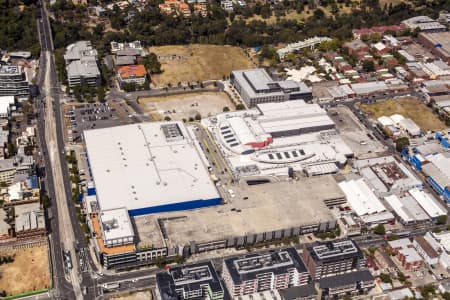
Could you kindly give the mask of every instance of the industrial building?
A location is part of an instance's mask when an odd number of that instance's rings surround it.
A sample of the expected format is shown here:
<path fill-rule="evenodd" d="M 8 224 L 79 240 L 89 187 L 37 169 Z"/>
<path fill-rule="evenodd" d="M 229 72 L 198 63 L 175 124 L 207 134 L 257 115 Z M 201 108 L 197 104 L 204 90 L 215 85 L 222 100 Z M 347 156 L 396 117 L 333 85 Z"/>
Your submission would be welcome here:
<path fill-rule="evenodd" d="M 200 150 L 192 132 L 189 132 L 182 122 L 153 122 L 84 131 L 84 136 L 89 166 L 95 185 L 95 191 L 100 211 L 125 207 L 131 216 L 162 212 L 197 208 L 221 204 L 221 199 L 208 173 L 200 156 Z"/>
<path fill-rule="evenodd" d="M 386 208 L 372 191 L 363 178 L 355 180 L 344 181 L 338 184 L 346 195 L 347 201 L 358 216 L 368 225 L 384 223 L 394 220 L 394 216 Z"/>
<path fill-rule="evenodd" d="M 25 238 L 30 238 L 38 236 L 46 236 L 46 231 L 44 211 L 41 208 L 39 202 L 34 202 L 25 204 L 17 205 L 14 207 L 15 217 L 15 231 L 16 237 L 20 239 Z"/>
<path fill-rule="evenodd" d="M 399 196 L 395 195 L 391 195 L 384 198 L 387 203 L 389 204 L 393 211 L 399 219 L 402 224 L 407 225 L 425 222 L 430 221 L 430 217 L 428 215 L 421 207 L 413 197 L 409 195 L 405 195 Z"/>
<path fill-rule="evenodd" d="M 362 175 L 373 190 L 379 197 L 385 197 L 390 195 L 408 191 L 409 190 L 415 188 L 421 189 L 423 187 L 423 183 L 401 162 L 392 156 L 386 156 L 376 158 L 356 160 L 354 166 L 361 176 Z"/>
<path fill-rule="evenodd" d="M 366 265 L 366 261 L 362 252 L 355 242 L 349 238 L 345 240 L 337 240 L 324 243 L 304 244 L 302 256 L 304 262 L 309 272 L 313 279 L 319 279 L 340 274 L 344 272 L 355 271 L 365 269 Z"/>
<path fill-rule="evenodd" d="M 301 100 L 276 103 L 257 104 L 255 108 L 249 110 L 223 113 L 210 118 L 202 119 L 202 123 L 211 133 L 236 179 L 249 176 L 288 175 L 288 170 L 299 171 L 309 175 L 317 175 L 337 172 L 340 166 L 345 165 L 348 157 L 352 157 L 353 153 L 334 129 L 335 125 L 324 110 L 316 104 L 308 104 Z"/>
<path fill-rule="evenodd" d="M 431 51 L 431 53 L 435 55 L 447 63 L 450 63 L 450 32 L 446 31 L 440 32 L 423 32 L 418 34 L 418 39 L 420 43 Z"/>
<path fill-rule="evenodd" d="M 312 90 L 303 83 L 290 80 L 282 81 L 274 81 L 264 69 L 252 69 L 250 70 L 242 70 L 232 71 L 230 77 L 231 82 L 234 87 L 239 93 L 241 97 L 248 107 L 253 107 L 257 104 L 261 103 L 276 102 L 280 102 L 299 99 L 308 100 L 312 100 Z"/>
<path fill-rule="evenodd" d="M 423 258 L 425 263 L 429 266 L 430 266 L 438 264 L 440 255 L 430 244 L 423 236 L 415 236 L 413 241 L 413 245 L 416 250 Z"/>
<path fill-rule="evenodd" d="M 68 45 L 64 57 L 66 65 L 67 77 L 70 88 L 76 85 L 87 85 L 98 86 L 101 82 L 101 75 L 97 63 L 97 51 L 92 46 L 91 41 L 78 41 L 78 42 Z"/>
<path fill-rule="evenodd" d="M 398 136 L 402 132 L 412 137 L 418 137 L 421 133 L 420 127 L 412 120 L 408 118 L 404 118 L 402 115 L 396 114 L 390 117 L 384 116 L 378 118 L 378 123 L 390 134 L 394 136 Z"/>
<path fill-rule="evenodd" d="M 157 298 L 163 300 L 205 299 L 216 300 L 228 299 L 226 292 L 222 284 L 214 267 L 211 262 L 207 262 L 203 263 L 193 264 L 181 266 L 172 267 L 165 272 L 156 273 Z"/>
<path fill-rule="evenodd" d="M 446 30 L 446 27 L 438 22 L 439 21 L 434 20 L 428 16 L 416 16 L 402 21 L 402 24 L 406 26 L 408 28 L 413 30 L 414 29 L 418 28 L 420 31 L 425 32 L 440 32 Z"/>
<path fill-rule="evenodd" d="M 0 96 L 16 96 L 19 98 L 28 98 L 30 95 L 30 88 L 23 68 L 16 65 L 0 65 Z"/>
<path fill-rule="evenodd" d="M 260 254 L 250 254 L 243 257 L 236 257 L 228 258 L 223 261 L 222 276 L 230 294 L 233 298 L 246 295 L 251 295 L 260 292 L 271 290 L 278 290 L 285 289 L 289 287 L 305 285 L 309 282 L 309 275 L 305 266 L 295 248 L 289 248 L 273 252 Z"/>
<path fill-rule="evenodd" d="M 345 203 L 345 196 L 331 175 L 306 178 L 295 181 L 286 181 L 248 186 L 245 182 L 233 188 L 234 197 L 231 202 L 226 204 L 197 210 L 165 213 L 134 218 L 136 219 L 145 218 L 145 224 L 149 231 L 154 232 L 160 231 L 164 235 L 155 235 L 145 243 L 161 247 L 166 247 L 170 253 L 178 253 L 188 256 L 195 253 L 230 247 L 238 247 L 311 233 L 332 230 L 336 228 L 336 219 L 324 203 Z"/>
<path fill-rule="evenodd" d="M 438 193 L 443 197 L 445 201 L 450 202 L 450 154 L 446 152 L 432 155 L 427 156 L 428 163 L 424 163 L 421 167 L 423 172 L 427 177 L 427 181 L 430 183 L 434 190 Z"/>

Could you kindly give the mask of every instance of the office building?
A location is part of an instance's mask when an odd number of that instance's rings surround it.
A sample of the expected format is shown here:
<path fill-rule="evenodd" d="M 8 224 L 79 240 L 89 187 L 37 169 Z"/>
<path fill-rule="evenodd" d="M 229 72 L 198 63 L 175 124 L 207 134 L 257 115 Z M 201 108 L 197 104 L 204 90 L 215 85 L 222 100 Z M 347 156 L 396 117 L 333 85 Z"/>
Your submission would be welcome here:
<path fill-rule="evenodd" d="M 313 279 L 319 279 L 340 274 L 347 272 L 360 270 L 366 267 L 366 261 L 362 252 L 353 240 L 348 239 L 346 240 L 341 240 L 324 243 L 317 243 L 305 245 L 303 247 L 302 259 L 307 267 L 309 272 Z"/>
<path fill-rule="evenodd" d="M 68 82 L 70 87 L 77 85 L 87 85 L 98 86 L 101 82 L 101 75 L 97 63 L 97 51 L 92 46 L 90 41 L 78 41 L 78 42 L 71 44 L 66 48 L 66 52 L 64 56 L 66 67 Z"/>
<path fill-rule="evenodd" d="M 30 95 L 30 89 L 28 81 L 26 80 L 26 76 L 23 70 L 23 68 L 15 65 L 0 65 L 0 96 L 16 96 L 19 98 L 28 98 Z"/>
<path fill-rule="evenodd" d="M 274 81 L 264 69 L 253 69 L 251 70 L 244 70 L 232 71 L 230 76 L 231 82 L 236 90 L 237 90 L 248 107 L 254 107 L 256 104 L 272 102 L 280 102 L 299 99 L 308 100 L 312 100 L 312 91 L 305 84 L 290 80 L 282 81 Z"/>
<path fill-rule="evenodd" d="M 129 83 L 133 83 L 138 85 L 142 85 L 146 82 L 147 72 L 144 66 L 145 65 L 127 65 L 125 66 L 119 67 L 117 70 L 117 75 L 119 82 L 119 84 Z"/>
<path fill-rule="evenodd" d="M 165 272 L 157 273 L 156 276 L 156 280 L 158 299 L 165 300 L 175 300 L 194 299 L 198 300 L 203 299 L 218 300 L 227 299 L 225 290 L 222 285 L 216 272 L 211 262 L 205 262 L 207 263 L 202 263 L 173 267 Z"/>
<path fill-rule="evenodd" d="M 248 295 L 264 291 L 285 289 L 289 287 L 305 285 L 309 282 L 309 276 L 306 268 L 294 247 L 273 252 L 261 254 L 250 254 L 243 257 L 236 257 L 225 259 L 223 263 L 223 272 L 222 276 L 230 294 L 233 297 Z"/>

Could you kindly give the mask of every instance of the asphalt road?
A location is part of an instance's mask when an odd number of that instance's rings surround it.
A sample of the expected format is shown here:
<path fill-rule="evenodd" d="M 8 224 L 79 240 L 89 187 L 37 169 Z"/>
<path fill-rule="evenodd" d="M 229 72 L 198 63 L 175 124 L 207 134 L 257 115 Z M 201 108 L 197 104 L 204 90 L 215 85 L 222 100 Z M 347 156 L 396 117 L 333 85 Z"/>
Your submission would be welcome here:
<path fill-rule="evenodd" d="M 53 282 L 54 289 L 51 295 L 57 299 L 82 299 L 80 285 L 93 285 L 92 277 L 85 273 L 79 275 L 76 268 L 78 259 L 75 249 L 75 240 L 79 241 L 79 247 L 86 247 L 85 239 L 77 220 L 72 201 L 67 166 L 65 162 L 61 112 L 59 98 L 61 93 L 53 57 L 53 44 L 50 25 L 44 2 L 41 2 L 41 18 L 37 20 L 39 37 L 41 45 L 40 67 L 37 81 L 41 91 L 41 97 L 35 102 L 38 113 L 38 133 L 42 158 L 45 168 L 44 185 L 50 198 L 49 207 L 52 213 L 52 218 L 49 222 L 50 240 Z M 65 249 L 71 249 L 72 261 L 76 267 L 72 270 L 66 270 L 62 253 Z M 84 299 L 94 298 L 94 294 L 87 294 Z M 62 240 L 66 243 L 63 250 L 61 244 Z M 88 254 L 88 262 L 93 260 Z M 55 170 L 60 172 L 53 173 Z M 69 277 L 71 282 L 67 281 Z"/>

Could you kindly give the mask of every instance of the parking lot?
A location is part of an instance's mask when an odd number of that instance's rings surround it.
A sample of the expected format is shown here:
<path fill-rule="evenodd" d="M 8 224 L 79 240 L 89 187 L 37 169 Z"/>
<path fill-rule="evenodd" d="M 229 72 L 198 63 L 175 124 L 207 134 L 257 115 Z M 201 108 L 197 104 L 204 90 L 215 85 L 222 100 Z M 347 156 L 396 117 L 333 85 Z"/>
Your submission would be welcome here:
<path fill-rule="evenodd" d="M 351 110 L 345 106 L 338 106 L 329 109 L 328 112 L 335 124 L 337 129 L 346 143 L 352 150 L 357 158 L 366 158 L 375 157 L 386 150 L 382 144 L 375 138 L 373 134 L 366 129 L 358 120 Z"/>
<path fill-rule="evenodd" d="M 64 111 L 66 131 L 66 138 L 67 142 L 74 144 L 82 142 L 82 132 L 86 130 L 109 127 L 127 124 L 131 122 L 130 116 L 131 116 L 129 109 L 125 103 L 109 102 L 102 104 L 98 103 L 88 104 L 69 104 L 65 106 Z"/>

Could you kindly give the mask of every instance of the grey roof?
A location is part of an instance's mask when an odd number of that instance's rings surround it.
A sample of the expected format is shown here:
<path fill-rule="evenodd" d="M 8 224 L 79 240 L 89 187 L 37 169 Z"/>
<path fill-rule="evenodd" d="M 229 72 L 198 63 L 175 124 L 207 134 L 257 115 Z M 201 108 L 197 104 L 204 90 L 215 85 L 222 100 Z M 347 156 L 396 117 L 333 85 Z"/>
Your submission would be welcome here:
<path fill-rule="evenodd" d="M 306 285 L 300 286 L 291 287 L 286 289 L 280 290 L 279 292 L 282 297 L 283 300 L 295 300 L 299 298 L 312 296 L 317 295 L 317 291 L 314 283 L 311 283 Z"/>
<path fill-rule="evenodd" d="M 225 291 L 213 266 L 209 260 L 208 262 L 175 267 L 171 268 L 166 272 L 157 273 L 156 278 L 157 286 L 159 290 L 162 300 L 171 300 L 184 299 L 177 294 L 181 290 L 185 292 L 203 290 L 203 286 L 208 285 L 212 292 L 226 295 Z M 204 295 L 198 295 L 200 296 L 189 298 L 192 299 L 204 299 Z M 228 299 L 225 296 L 224 299 Z"/>
<path fill-rule="evenodd" d="M 100 75 L 100 72 L 98 68 L 97 64 L 95 60 L 78 60 L 71 62 L 67 67 L 67 74 L 69 78 L 73 77 L 77 77 L 81 76 L 86 77 L 96 77 Z"/>
<path fill-rule="evenodd" d="M 306 251 L 308 251 L 313 259 L 317 262 L 331 262 L 349 258 L 363 258 L 363 254 L 358 246 L 353 240 L 349 239 L 345 239 L 343 240 L 337 240 L 329 242 L 323 243 L 317 242 L 313 244 L 309 244 L 306 248 Z"/>
<path fill-rule="evenodd" d="M 119 56 L 139 56 L 143 53 L 142 52 L 140 49 L 130 48 L 125 48 L 127 49 L 122 49 L 117 51 L 116 55 Z"/>
<path fill-rule="evenodd" d="M 304 93 L 311 93 L 311 89 L 303 83 L 299 83 L 291 80 L 287 81 L 274 81 L 265 70 L 260 68 L 261 69 L 241 70 L 232 71 L 232 75 L 242 88 L 250 97 L 254 97 L 260 95 L 270 96 L 277 95 L 281 96 L 291 92 Z"/>
<path fill-rule="evenodd" d="M 117 56 L 116 59 L 115 65 L 118 66 L 132 65 L 135 64 L 135 57 L 133 56 Z"/>
<path fill-rule="evenodd" d="M 249 280 L 254 280 L 262 273 L 286 274 L 292 269 L 297 269 L 298 273 L 305 273 L 307 270 L 303 262 L 297 252 L 295 248 L 288 248 L 274 252 L 258 254 L 250 254 L 243 257 L 239 257 L 237 256 L 223 260 L 225 264 L 233 282 L 237 285 Z"/>
<path fill-rule="evenodd" d="M 374 281 L 374 278 L 368 270 L 361 270 L 363 271 L 358 271 L 330 277 L 326 277 L 319 280 L 319 284 L 321 289 L 331 288 L 335 288 L 348 285 L 355 284 L 359 282 L 365 282 Z"/>
<path fill-rule="evenodd" d="M 14 163 L 14 159 L 10 158 L 8 159 L 6 159 L 0 160 L 0 172 L 13 169 L 15 168 Z"/>
<path fill-rule="evenodd" d="M 29 203 L 15 206 L 15 228 L 16 232 L 28 230 L 45 229 L 45 221 L 43 209 L 42 211 L 38 202 L 33 203 Z"/>
<path fill-rule="evenodd" d="M 71 44 L 66 48 L 66 52 L 64 56 L 65 61 L 79 60 L 84 57 L 91 57 L 95 60 L 97 56 L 97 52 L 92 46 L 90 41 L 78 41 L 78 42 Z"/>

